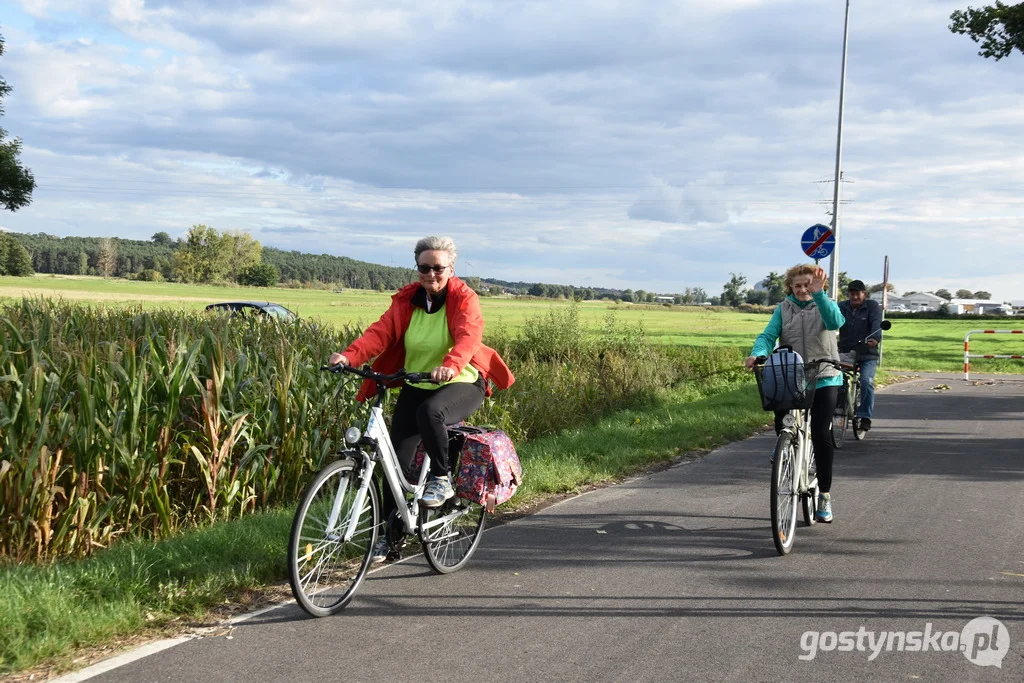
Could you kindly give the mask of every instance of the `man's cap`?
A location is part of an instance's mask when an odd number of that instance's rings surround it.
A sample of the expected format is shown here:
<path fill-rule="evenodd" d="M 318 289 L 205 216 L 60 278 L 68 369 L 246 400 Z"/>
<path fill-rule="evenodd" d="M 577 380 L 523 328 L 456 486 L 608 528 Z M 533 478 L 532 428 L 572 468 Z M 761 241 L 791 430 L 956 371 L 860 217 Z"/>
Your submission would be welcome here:
<path fill-rule="evenodd" d="M 858 279 L 850 282 L 847 287 L 848 291 L 866 291 L 866 287 L 863 281 Z"/>

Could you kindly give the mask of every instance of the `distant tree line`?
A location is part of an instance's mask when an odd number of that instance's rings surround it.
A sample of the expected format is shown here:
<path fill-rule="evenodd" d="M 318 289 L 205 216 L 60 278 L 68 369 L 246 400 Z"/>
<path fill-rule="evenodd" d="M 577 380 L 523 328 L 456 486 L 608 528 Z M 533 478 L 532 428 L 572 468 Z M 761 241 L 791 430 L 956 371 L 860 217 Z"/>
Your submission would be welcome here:
<path fill-rule="evenodd" d="M 35 272 L 47 274 L 90 275 L 100 275 L 130 277 L 147 269 L 161 271 L 169 275 L 175 242 L 166 236 L 166 243 L 159 242 L 154 235 L 153 242 L 112 238 L 78 237 L 59 238 L 45 233 L 28 234 L 8 233 L 26 249 Z M 101 243 L 105 248 L 101 252 Z"/>
<path fill-rule="evenodd" d="M 10 233 L 0 233 L 0 275 L 27 276 L 34 274 L 31 257 L 23 245 Z"/>
<path fill-rule="evenodd" d="M 963 299 L 991 300 L 991 293 L 983 290 L 973 291 L 966 289 L 958 289 L 955 294 L 951 294 L 948 289 L 938 289 L 932 293 L 948 301 L 954 298 Z M 916 292 L 906 292 L 904 296 L 909 295 Z"/>
<path fill-rule="evenodd" d="M 681 292 L 660 294 L 643 290 L 602 288 L 598 287 L 577 287 L 572 285 L 520 282 L 512 282 L 496 279 L 464 278 L 470 286 L 484 296 L 503 292 L 516 295 L 526 295 L 543 298 L 575 300 L 604 300 L 631 303 L 668 303 L 662 299 L 669 298 L 673 304 L 698 304 L 706 302 L 708 298 L 705 290 L 699 287 L 687 288 Z"/>
<path fill-rule="evenodd" d="M 334 283 L 350 288 L 388 291 L 397 289 L 416 280 L 415 270 L 408 268 L 391 267 L 364 262 L 349 258 L 323 254 L 317 255 L 266 247 L 263 251 L 263 262 L 277 268 L 283 281 Z"/>
<path fill-rule="evenodd" d="M 30 234 L 8 233 L 11 242 L 22 249 L 22 261 L 28 264 L 29 270 L 45 274 L 94 275 L 152 281 L 164 280 L 188 283 L 234 282 L 254 286 L 274 286 L 280 282 L 291 284 L 317 284 L 390 292 L 416 280 L 415 270 L 367 263 L 346 257 L 288 251 L 263 246 L 244 231 L 218 231 L 206 225 L 193 225 L 182 238 L 174 239 L 166 232 L 156 232 L 150 240 L 86 237 L 58 237 L 42 233 Z M 682 292 L 662 294 L 642 290 L 587 287 L 541 283 L 511 282 L 466 275 L 464 281 L 482 296 L 506 293 L 567 300 L 605 300 L 640 303 L 702 304 L 709 300 L 706 291 L 699 287 L 687 287 Z"/>
<path fill-rule="evenodd" d="M 415 280 L 414 270 L 367 263 L 345 257 L 307 254 L 264 247 L 244 231 L 220 232 L 206 225 L 193 225 L 183 238 L 173 239 L 165 232 L 157 232 L 150 241 L 91 237 L 58 237 L 42 233 L 31 234 L 5 233 L 5 238 L 22 249 L 18 258 L 26 257 L 30 272 L 16 272 L 7 266 L 1 274 L 33 274 L 95 275 L 146 280 L 167 280 L 190 283 L 237 282 L 244 285 L 273 286 L 279 282 L 310 283 L 316 282 L 360 289 L 393 290 Z M 11 250 L 0 245 L 0 255 L 7 261 Z"/>

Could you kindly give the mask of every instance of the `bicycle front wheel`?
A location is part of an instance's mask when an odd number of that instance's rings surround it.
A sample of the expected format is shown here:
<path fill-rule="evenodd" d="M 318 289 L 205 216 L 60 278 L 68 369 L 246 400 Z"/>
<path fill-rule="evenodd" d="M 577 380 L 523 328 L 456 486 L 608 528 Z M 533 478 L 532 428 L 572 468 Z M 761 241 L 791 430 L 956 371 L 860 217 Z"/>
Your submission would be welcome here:
<path fill-rule="evenodd" d="M 849 419 L 845 405 L 836 409 L 833 416 L 831 430 L 832 441 L 834 448 L 838 449 L 842 448 L 843 442 L 845 437 L 845 433 L 849 425 Z"/>
<path fill-rule="evenodd" d="M 288 565 L 291 587 L 296 601 L 310 615 L 320 617 L 334 614 L 345 607 L 358 589 L 370 566 L 372 549 L 376 540 L 380 511 L 376 487 L 369 486 L 358 514 L 352 514 L 361 482 L 355 462 L 346 459 L 333 462 L 318 473 L 304 494 L 294 517 L 289 544 Z M 344 540 L 351 525 L 355 526 L 350 539 Z"/>
<path fill-rule="evenodd" d="M 773 459 L 771 490 L 771 519 L 774 543 L 779 555 L 787 555 L 791 550 L 794 542 L 797 514 L 796 448 L 793 435 L 784 431 L 778 438 Z"/>
<path fill-rule="evenodd" d="M 427 562 L 437 573 L 446 574 L 459 570 L 468 562 L 478 546 L 486 523 L 487 511 L 482 505 L 456 497 L 446 502 L 438 508 L 421 508 L 420 515 L 419 535 Z"/>
<path fill-rule="evenodd" d="M 816 512 L 817 501 L 820 494 L 820 489 L 817 482 L 817 470 L 813 447 L 812 445 L 809 460 L 807 464 L 808 472 L 807 476 L 808 486 L 808 490 L 800 496 L 801 498 L 803 515 L 806 526 L 812 526 L 817 523 Z"/>
<path fill-rule="evenodd" d="M 831 430 L 832 443 L 835 449 L 840 449 L 842 447 L 846 431 L 850 425 L 849 411 L 848 407 L 853 397 L 850 392 L 850 383 L 847 377 L 844 375 L 844 385 L 840 389 L 839 396 L 839 400 L 833 414 Z"/>
<path fill-rule="evenodd" d="M 853 419 L 860 407 L 862 397 L 858 384 L 858 386 L 854 395 L 854 402 L 850 410 L 851 420 Z M 859 420 L 853 420 L 854 431 L 854 438 L 859 441 L 864 439 L 867 432 L 857 428 L 859 425 Z"/>

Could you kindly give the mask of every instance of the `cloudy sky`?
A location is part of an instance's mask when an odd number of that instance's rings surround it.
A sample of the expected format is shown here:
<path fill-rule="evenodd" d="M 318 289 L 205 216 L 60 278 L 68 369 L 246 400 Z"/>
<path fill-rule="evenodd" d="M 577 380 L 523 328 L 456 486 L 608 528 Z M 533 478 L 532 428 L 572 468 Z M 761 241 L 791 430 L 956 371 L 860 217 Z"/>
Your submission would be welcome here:
<path fill-rule="evenodd" d="M 450 234 L 460 246 L 460 273 L 505 279 L 676 292 L 697 285 L 716 295 L 732 271 L 751 281 L 801 261 L 799 237 L 811 224 L 831 222 L 844 11 L 844 0 L 590 0 L 583 2 L 492 0 L 0 0 L 0 31 L 7 42 L 0 73 L 15 90 L 4 102 L 3 128 L 24 141 L 23 159 L 39 184 L 29 208 L 0 214 L 0 227 L 21 232 L 147 239 L 160 230 L 180 237 L 192 223 L 248 231 L 267 246 L 341 255 L 389 265 L 411 265 L 414 240 L 426 234 Z M 949 14 L 968 0 L 852 0 L 843 148 L 840 268 L 870 283 L 880 281 L 886 254 L 897 290 L 986 289 L 1001 299 L 1024 299 L 1024 54 L 996 62 L 978 57 L 975 43 L 948 32 Z"/>

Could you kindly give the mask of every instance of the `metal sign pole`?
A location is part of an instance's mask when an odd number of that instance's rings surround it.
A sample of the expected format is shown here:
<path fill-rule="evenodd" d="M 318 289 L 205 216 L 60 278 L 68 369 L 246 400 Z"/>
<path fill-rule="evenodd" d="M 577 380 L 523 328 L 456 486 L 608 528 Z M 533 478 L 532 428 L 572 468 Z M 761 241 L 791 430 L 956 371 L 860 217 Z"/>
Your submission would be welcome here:
<path fill-rule="evenodd" d="M 845 12 L 841 80 L 839 103 L 838 125 L 833 204 L 832 223 L 831 229 L 835 239 L 835 248 L 831 256 L 829 278 L 832 284 L 833 299 L 838 301 L 839 291 L 837 279 L 839 271 L 839 248 L 840 244 L 839 223 L 839 204 L 841 177 L 841 165 L 842 133 L 848 42 L 848 26 L 850 2 L 847 0 Z"/>
<path fill-rule="evenodd" d="M 883 281 L 882 300 L 882 318 L 884 321 L 886 315 L 888 292 L 889 266 L 889 257 L 887 254 L 884 259 Z M 879 365 L 881 365 L 884 344 L 880 342 L 878 347 L 879 353 Z"/>

